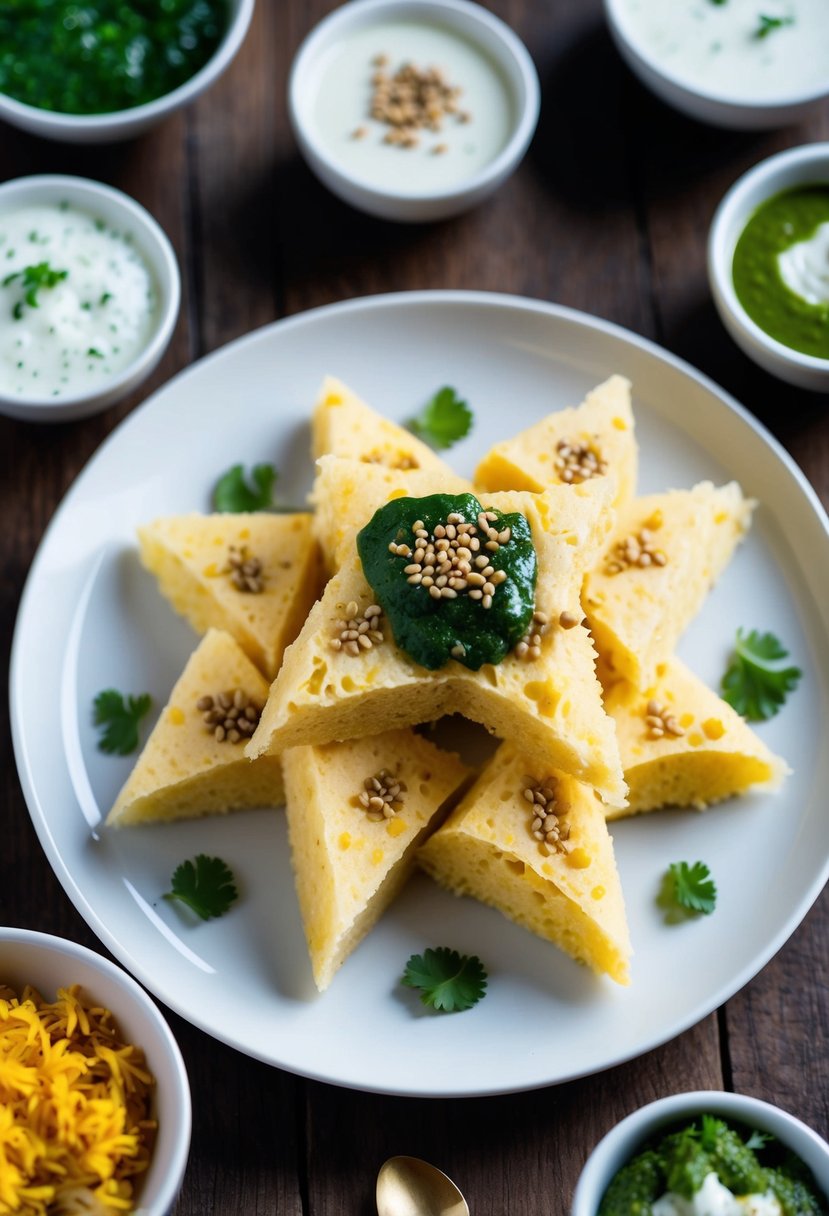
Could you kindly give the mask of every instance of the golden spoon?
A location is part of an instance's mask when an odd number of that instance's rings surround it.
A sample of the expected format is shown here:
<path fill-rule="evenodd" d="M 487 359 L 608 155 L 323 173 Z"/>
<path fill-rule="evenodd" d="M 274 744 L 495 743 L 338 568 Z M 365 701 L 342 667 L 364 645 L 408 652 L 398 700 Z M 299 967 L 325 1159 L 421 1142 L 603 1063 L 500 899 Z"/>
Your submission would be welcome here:
<path fill-rule="evenodd" d="M 378 1216 L 469 1216 L 469 1208 L 461 1192 L 443 1172 L 423 1160 L 407 1156 L 396 1156 L 387 1160 L 380 1169 L 376 1186 L 376 1200 Z"/>

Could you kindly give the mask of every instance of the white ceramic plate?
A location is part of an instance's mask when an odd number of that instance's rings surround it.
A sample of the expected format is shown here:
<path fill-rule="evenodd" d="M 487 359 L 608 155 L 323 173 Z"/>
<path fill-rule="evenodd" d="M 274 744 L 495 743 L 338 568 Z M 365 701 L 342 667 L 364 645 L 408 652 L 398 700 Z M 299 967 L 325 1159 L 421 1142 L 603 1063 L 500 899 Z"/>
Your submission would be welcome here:
<path fill-rule="evenodd" d="M 253 1056 L 307 1076 L 359 1088 L 412 1095 L 472 1095 L 539 1087 L 603 1069 L 664 1042 L 711 1011 L 749 980 L 795 929 L 827 879 L 829 823 L 824 807 L 829 765 L 822 735 L 829 684 L 829 550 L 827 522 L 812 491 L 782 449 L 734 402 L 693 370 L 643 340 L 596 319 L 537 302 L 483 294 L 417 293 L 355 301 L 292 318 L 236 342 L 173 380 L 118 427 L 74 484 L 44 538 L 22 601 L 13 650 L 11 696 L 16 758 L 32 819 L 55 872 L 83 916 L 115 955 L 165 1003 L 205 1031 Z M 630 989 L 602 980 L 484 906 L 451 897 L 419 875 L 320 997 L 314 990 L 292 883 L 283 815 L 274 809 L 115 833 L 99 827 L 132 762 L 100 754 L 91 722 L 91 703 L 98 690 L 150 691 L 160 707 L 197 639 L 175 616 L 138 563 L 134 527 L 156 515 L 208 509 L 211 486 L 231 462 L 273 461 L 281 471 L 280 490 L 295 502 L 310 485 L 308 414 L 323 373 L 335 373 L 391 418 L 406 419 L 442 384 L 452 384 L 475 407 L 475 433 L 450 453 L 459 471 L 469 473 L 491 442 L 568 403 L 616 370 L 634 381 L 643 492 L 735 477 L 760 501 L 754 529 L 683 640 L 680 652 L 702 678 L 717 685 L 737 626 L 771 629 L 784 639 L 806 676 L 781 713 L 758 732 L 795 770 L 781 793 L 721 805 L 704 814 L 666 811 L 613 825 L 635 952 Z M 409 954 L 440 944 L 480 955 L 490 972 L 489 993 L 472 1011 L 454 1016 L 430 1015 L 398 980 Z M 192 926 L 162 897 L 177 863 L 202 851 L 225 858 L 239 878 L 242 898 L 224 919 Z M 716 912 L 695 922 L 666 926 L 654 899 L 668 863 L 705 859 L 720 887 Z"/>

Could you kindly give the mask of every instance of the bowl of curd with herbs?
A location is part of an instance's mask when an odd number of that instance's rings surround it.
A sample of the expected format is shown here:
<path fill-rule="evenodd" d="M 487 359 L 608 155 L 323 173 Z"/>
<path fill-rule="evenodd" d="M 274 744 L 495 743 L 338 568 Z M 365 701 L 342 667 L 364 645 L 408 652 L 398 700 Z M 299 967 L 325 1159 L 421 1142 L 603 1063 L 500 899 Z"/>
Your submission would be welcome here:
<path fill-rule="evenodd" d="M 312 171 L 334 193 L 353 206 L 384 219 L 419 222 L 446 218 L 478 204 L 515 170 L 529 144 L 537 122 L 540 92 L 536 70 L 527 50 L 509 27 L 482 7 L 467 0 L 354 0 L 331 13 L 308 36 L 294 59 L 288 90 L 289 112 L 297 143 Z"/>
<path fill-rule="evenodd" d="M 756 363 L 780 379 L 800 387 L 824 392 L 829 390 L 829 142 L 790 149 L 761 162 L 737 181 L 723 198 L 712 221 L 708 245 L 708 275 L 716 308 L 731 337 Z"/>
<path fill-rule="evenodd" d="M 829 95 L 829 5 L 821 0 L 604 0 L 605 14 L 613 40 L 625 61 L 643 83 L 665 102 L 699 120 L 724 128 L 744 129 L 777 127 L 798 121 Z"/>
<path fill-rule="evenodd" d="M 167 237 L 147 211 L 121 192 L 89 180 L 63 176 L 33 176 L 0 185 L 0 413 L 27 420 L 46 421 L 73 419 L 98 412 L 136 388 L 154 369 L 169 343 L 179 311 L 180 280 L 176 259 Z"/>

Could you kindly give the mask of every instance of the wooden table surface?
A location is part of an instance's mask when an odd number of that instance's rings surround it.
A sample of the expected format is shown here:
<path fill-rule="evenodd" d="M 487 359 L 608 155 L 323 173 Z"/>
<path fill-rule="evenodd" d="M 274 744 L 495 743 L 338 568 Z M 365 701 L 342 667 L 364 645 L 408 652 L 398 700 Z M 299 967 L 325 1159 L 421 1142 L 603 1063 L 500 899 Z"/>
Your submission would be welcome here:
<path fill-rule="evenodd" d="M 713 310 L 705 278 L 705 236 L 716 203 L 735 178 L 759 159 L 788 146 L 829 138 L 829 106 L 802 125 L 774 133 L 728 133 L 702 127 L 666 109 L 639 86 L 619 61 L 603 24 L 599 0 L 493 0 L 489 6 L 512 25 L 530 48 L 543 82 L 542 118 L 533 145 L 518 172 L 489 202 L 457 220 L 422 227 L 385 224 L 356 213 L 329 195 L 301 162 L 287 123 L 284 86 L 291 58 L 305 32 L 332 7 L 330 0 L 259 0 L 252 28 L 235 64 L 207 96 L 137 142 L 97 149 L 54 144 L 0 129 L 0 177 L 64 171 L 115 183 L 147 206 L 172 238 L 184 273 L 184 307 L 170 350 L 143 393 L 91 420 L 39 427 L 0 418 L 0 500 L 4 525 L 1 595 L 3 662 L 7 664 L 19 594 L 40 538 L 62 496 L 102 440 L 142 397 L 193 360 L 260 325 L 317 305 L 377 292 L 423 288 L 465 288 L 504 291 L 569 305 L 628 327 L 684 357 L 732 392 L 779 437 L 827 503 L 829 499 L 829 426 L 825 398 L 787 388 L 750 365 L 727 337 Z M 464 1189 L 474 1216 L 565 1216 L 576 1177 L 591 1146 L 621 1116 L 655 1097 L 692 1088 L 730 1088 L 781 1104 L 825 1135 L 829 1132 L 829 1008 L 826 960 L 829 905 L 825 892 L 784 948 L 737 996 L 688 1032 L 644 1057 L 588 1079 L 529 1093 L 476 1100 L 423 1100 L 365 1095 L 294 1077 L 241 1056 L 170 1015 L 190 1072 L 194 1105 L 192 1153 L 176 1216 L 372 1213 L 375 1170 L 392 1153 L 420 1155 L 442 1166 Z M 54 932 L 102 950 L 56 881 L 38 844 L 18 785 L 6 708 L 2 722 L 3 844 L 0 850 L 0 923 Z"/>

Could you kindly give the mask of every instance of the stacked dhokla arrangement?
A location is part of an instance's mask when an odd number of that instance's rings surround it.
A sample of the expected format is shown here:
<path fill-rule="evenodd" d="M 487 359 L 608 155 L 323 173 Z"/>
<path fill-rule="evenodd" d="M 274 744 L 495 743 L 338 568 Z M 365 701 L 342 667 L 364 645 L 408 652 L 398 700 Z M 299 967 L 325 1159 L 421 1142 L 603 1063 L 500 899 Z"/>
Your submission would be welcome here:
<path fill-rule="evenodd" d="M 614 375 L 577 406 L 554 412 L 517 436 L 494 445 L 467 482 L 416 436 L 373 411 L 342 383 L 327 377 L 312 415 L 313 513 L 192 515 L 158 520 L 139 529 L 140 556 L 170 603 L 202 636 L 108 818 L 112 826 L 223 812 L 250 806 L 286 807 L 293 866 L 314 977 L 321 991 L 396 895 L 416 864 L 450 891 L 484 901 L 602 975 L 627 984 L 631 947 L 608 821 L 667 806 L 703 808 L 756 786 L 777 787 L 787 771 L 739 715 L 675 657 L 677 643 L 750 525 L 753 506 L 734 482 L 636 497 L 638 457 L 629 381 Z M 453 713 L 472 720 L 502 742 L 477 772 L 417 728 Z"/>

